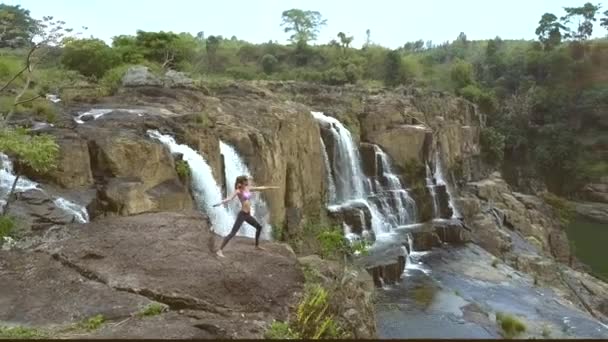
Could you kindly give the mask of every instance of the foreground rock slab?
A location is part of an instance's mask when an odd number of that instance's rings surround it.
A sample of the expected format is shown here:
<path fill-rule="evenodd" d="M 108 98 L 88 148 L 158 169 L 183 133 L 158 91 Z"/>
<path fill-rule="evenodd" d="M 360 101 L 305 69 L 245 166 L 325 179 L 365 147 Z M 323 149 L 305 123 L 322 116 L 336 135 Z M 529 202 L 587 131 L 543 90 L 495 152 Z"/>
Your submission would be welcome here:
<path fill-rule="evenodd" d="M 226 258 L 216 258 L 212 247 L 221 240 L 210 231 L 207 217 L 195 212 L 189 213 L 159 213 L 107 218 L 85 225 L 66 227 L 67 232 L 62 239 L 45 242 L 37 248 L 38 252 L 5 251 L 0 262 L 0 281 L 5 289 L 0 297 L 0 323 L 43 327 L 73 323 L 98 314 L 103 315 L 107 323 L 95 331 L 77 335 L 106 338 L 120 337 L 179 338 L 261 338 L 268 324 L 274 319 L 286 319 L 289 310 L 301 292 L 304 279 L 295 255 L 285 244 L 263 243 L 264 251 L 256 250 L 252 239 L 234 238 L 224 251 Z M 138 315 L 147 304 L 157 302 L 167 305 L 168 311 L 157 316 L 144 318 Z M 54 329 L 53 336 L 72 337 L 60 329 Z"/>
<path fill-rule="evenodd" d="M 30 253 L 14 251 L 0 251 L 0 283 L 2 287 L 0 298 L 0 321 L 10 325 L 30 325 L 45 326 L 66 324 L 80 321 L 99 314 L 109 319 L 119 319 L 128 317 L 151 302 L 147 298 L 124 292 L 117 292 L 106 285 L 86 278 L 74 270 L 64 267 L 61 263 L 45 253 Z"/>

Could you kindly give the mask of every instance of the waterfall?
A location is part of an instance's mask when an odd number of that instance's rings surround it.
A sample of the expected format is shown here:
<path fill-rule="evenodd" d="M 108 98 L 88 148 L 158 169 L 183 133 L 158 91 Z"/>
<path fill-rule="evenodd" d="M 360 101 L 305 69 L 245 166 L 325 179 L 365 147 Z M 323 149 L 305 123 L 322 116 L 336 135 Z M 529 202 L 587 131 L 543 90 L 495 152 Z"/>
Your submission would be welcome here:
<path fill-rule="evenodd" d="M 416 210 L 417 212 L 416 204 L 407 191 L 403 187 L 399 178 L 393 171 L 388 155 L 384 152 L 376 145 L 374 145 L 376 156 L 380 157 L 382 169 L 382 174 L 387 184 L 385 190 L 380 185 L 379 189 L 390 192 L 392 195 L 397 216 L 396 224 L 397 226 L 412 223 L 416 220 Z M 389 213 L 391 210 L 387 210 Z"/>
<path fill-rule="evenodd" d="M 0 161 L 1 165 L 0 170 L 0 208 L 3 208 L 6 204 L 8 197 L 16 176 L 13 170 L 13 165 L 8 156 L 3 153 L 0 153 Z M 73 216 L 76 222 L 85 223 L 89 221 L 89 216 L 85 207 L 60 197 L 53 198 L 53 202 L 57 208 Z M 30 180 L 25 177 L 21 176 L 17 182 L 15 189 L 15 193 L 24 192 L 28 190 L 36 189 L 46 194 L 44 190 L 40 189 L 38 184 Z"/>
<path fill-rule="evenodd" d="M 363 198 L 365 196 L 364 177 L 361 168 L 360 158 L 358 149 L 354 143 L 351 135 L 347 128 L 335 118 L 329 117 L 320 112 L 311 112 L 314 118 L 323 125 L 329 127 L 328 131 L 331 132 L 334 144 L 332 144 L 334 157 L 331 163 L 336 191 L 336 200 L 339 202 L 344 202 L 348 200 Z"/>
<path fill-rule="evenodd" d="M 437 149 L 434 156 L 435 162 L 435 171 L 434 175 L 436 180 L 437 185 L 445 185 L 447 194 L 448 195 L 449 205 L 452 210 L 452 218 L 457 218 L 461 217 L 459 212 L 454 203 L 454 199 L 450 184 L 445 179 L 443 171 L 443 167 L 439 152 Z"/>
<path fill-rule="evenodd" d="M 427 162 L 426 167 L 426 183 L 427 187 L 429 190 L 431 195 L 433 207 L 433 217 L 435 218 L 439 217 L 439 205 L 436 192 L 436 187 L 433 174 L 430 167 Z"/>
<path fill-rule="evenodd" d="M 330 163 L 325 144 L 324 145 L 323 139 L 320 139 L 321 146 L 322 150 L 322 154 L 324 158 L 324 163 L 328 185 L 328 203 L 333 204 L 336 200 L 336 187 L 334 182 L 334 178 L 332 174 Z"/>
<path fill-rule="evenodd" d="M 158 140 L 166 146 L 167 146 L 172 154 L 181 153 L 183 156 L 183 160 L 187 162 L 191 170 L 192 182 L 192 191 L 200 210 L 205 212 L 209 217 L 212 223 L 212 229 L 217 233 L 223 236 L 227 235 L 230 231 L 234 222 L 234 217 L 229 210 L 222 206 L 216 207 L 212 206 L 222 201 L 222 196 L 221 188 L 214 179 L 211 168 L 204 158 L 197 152 L 188 146 L 177 144 L 172 136 L 160 134 L 157 130 L 149 130 L 148 135 L 152 138 Z"/>
<path fill-rule="evenodd" d="M 226 185 L 227 189 L 232 189 L 233 182 L 238 176 L 243 175 L 252 176 L 250 171 L 236 150 L 232 146 L 220 141 L 220 153 L 224 156 Z M 262 231 L 261 237 L 265 239 L 270 239 L 271 226 L 267 223 L 269 220 L 269 211 L 266 203 L 261 197 L 260 192 L 252 192 L 252 201 L 253 205 L 251 209 L 251 213 L 260 223 L 264 228 Z M 255 237 L 255 229 L 245 222 L 238 234 L 250 237 Z M 234 200 L 229 207 L 231 213 L 235 218 L 240 210 L 240 205 Z"/>
<path fill-rule="evenodd" d="M 403 187 L 399 178 L 394 174 L 388 157 L 378 146 L 374 146 L 376 156 L 379 158 L 382 170 L 382 174 L 372 179 L 367 178 L 362 171 L 362 164 L 358 148 L 355 144 L 350 133 L 346 127 L 335 118 L 329 117 L 320 112 L 310 112 L 328 134 L 324 135 L 325 139 L 331 139 L 331 141 L 323 141 L 322 147 L 327 147 L 331 150 L 324 148 L 324 155 L 326 171 L 329 178 L 330 197 L 328 209 L 335 212 L 357 205 L 367 207 L 371 215 L 371 227 L 377 238 L 384 236 L 397 226 L 412 223 L 416 217 L 416 204 Z"/>

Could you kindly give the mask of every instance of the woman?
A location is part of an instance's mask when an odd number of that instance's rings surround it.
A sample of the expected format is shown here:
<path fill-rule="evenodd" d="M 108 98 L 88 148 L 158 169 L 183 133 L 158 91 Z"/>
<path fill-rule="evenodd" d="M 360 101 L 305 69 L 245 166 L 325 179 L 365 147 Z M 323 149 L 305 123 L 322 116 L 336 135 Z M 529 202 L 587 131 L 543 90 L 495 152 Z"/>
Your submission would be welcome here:
<path fill-rule="evenodd" d="M 236 178 L 235 185 L 235 189 L 234 193 L 214 206 L 215 207 L 226 204 L 238 196 L 241 203 L 241 210 L 238 214 L 236 220 L 230 233 L 225 237 L 221 246 L 216 254 L 220 257 L 224 257 L 222 250 L 226 245 L 236 234 L 244 221 L 256 228 L 255 247 L 257 249 L 264 250 L 259 245 L 259 239 L 262 228 L 261 224 L 250 214 L 251 208 L 251 204 L 250 200 L 252 191 L 260 191 L 270 189 L 279 189 L 275 186 L 267 186 L 253 187 L 249 186 L 250 177 L 244 175 Z"/>

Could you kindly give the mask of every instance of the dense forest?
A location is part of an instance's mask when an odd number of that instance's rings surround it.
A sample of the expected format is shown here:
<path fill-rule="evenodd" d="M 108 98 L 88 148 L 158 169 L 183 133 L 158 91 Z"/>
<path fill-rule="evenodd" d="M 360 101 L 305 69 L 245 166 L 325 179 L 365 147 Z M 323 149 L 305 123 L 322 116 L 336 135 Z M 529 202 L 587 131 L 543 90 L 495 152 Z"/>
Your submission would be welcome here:
<path fill-rule="evenodd" d="M 218 35 L 138 31 L 133 35 L 122 35 L 113 38 L 111 46 L 93 37 L 85 38 L 86 28 L 79 32 L 60 20 L 50 17 L 33 19 L 28 9 L 0 4 L 0 150 L 11 151 L 35 168 L 51 167 L 56 145 L 42 136 L 31 137 L 6 125 L 14 115 L 26 113 L 53 122 L 56 108 L 46 99 L 48 94 L 58 95 L 65 103 L 75 99 L 112 95 L 117 89 L 122 76 L 131 65 L 142 64 L 159 73 L 171 69 L 186 72 L 200 82 L 213 82 L 228 79 L 253 80 L 296 80 L 337 86 L 351 84 L 369 87 L 413 86 L 450 92 L 475 102 L 487 116 L 488 127 L 482 134 L 485 161 L 502 170 L 517 186 L 532 187 L 524 180 L 541 178 L 551 191 L 573 197 L 582 185 L 608 174 L 608 135 L 605 131 L 608 100 L 608 39 L 590 39 L 596 31 L 608 32 L 608 10 L 603 12 L 599 4 L 586 3 L 580 7 L 564 8 L 562 13 L 546 13 L 539 19 L 535 41 L 493 39 L 471 42 L 463 32 L 454 41 L 437 44 L 429 41 L 406 42 L 395 51 L 373 43 L 373 32 L 367 31 L 361 48 L 352 48 L 353 37 L 338 32 L 334 41 L 314 44 L 326 21 L 319 12 L 294 9 L 283 11 L 281 27 L 289 38 L 288 45 L 272 42 L 257 44 Z"/>

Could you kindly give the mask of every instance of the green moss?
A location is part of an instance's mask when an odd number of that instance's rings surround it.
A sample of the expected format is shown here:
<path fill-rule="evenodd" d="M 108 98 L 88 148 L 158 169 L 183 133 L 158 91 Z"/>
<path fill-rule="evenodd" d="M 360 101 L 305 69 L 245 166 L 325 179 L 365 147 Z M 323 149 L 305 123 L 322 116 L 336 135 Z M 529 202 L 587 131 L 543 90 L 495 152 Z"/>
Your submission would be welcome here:
<path fill-rule="evenodd" d="M 182 160 L 180 160 L 175 163 L 175 168 L 178 175 L 181 179 L 185 179 L 191 176 L 191 171 L 189 165 L 186 161 Z"/>
<path fill-rule="evenodd" d="M 567 226 L 572 220 L 575 217 L 576 213 L 574 206 L 566 200 L 554 194 L 546 191 L 543 195 L 545 202 L 551 206 L 558 217 L 562 225 Z"/>
<path fill-rule="evenodd" d="M 38 329 L 19 326 L 13 327 L 4 327 L 0 326 L 0 339 L 7 339 L 11 340 L 14 339 L 41 339 L 50 337 L 46 333 Z"/>
<path fill-rule="evenodd" d="M 496 312 L 496 319 L 497 323 L 499 323 L 502 330 L 503 337 L 508 338 L 513 338 L 526 331 L 527 328 L 525 324 L 519 319 L 516 316 L 500 312 Z"/>
<path fill-rule="evenodd" d="M 10 237 L 12 237 L 14 232 L 15 226 L 15 222 L 13 218 L 9 216 L 3 215 L 5 216 L 0 216 L 0 246 L 5 242 L 5 238 Z"/>
<path fill-rule="evenodd" d="M 412 290 L 413 297 L 416 303 L 426 308 L 433 302 L 436 293 L 436 289 L 430 285 L 425 286 L 418 286 Z"/>
<path fill-rule="evenodd" d="M 168 308 L 167 306 L 160 303 L 151 303 L 141 310 L 137 315 L 141 317 L 148 317 L 155 316 L 159 315 L 167 310 Z"/>
<path fill-rule="evenodd" d="M 195 117 L 195 122 L 200 126 L 204 128 L 209 128 L 213 126 L 209 114 L 206 112 L 199 112 Z"/>

